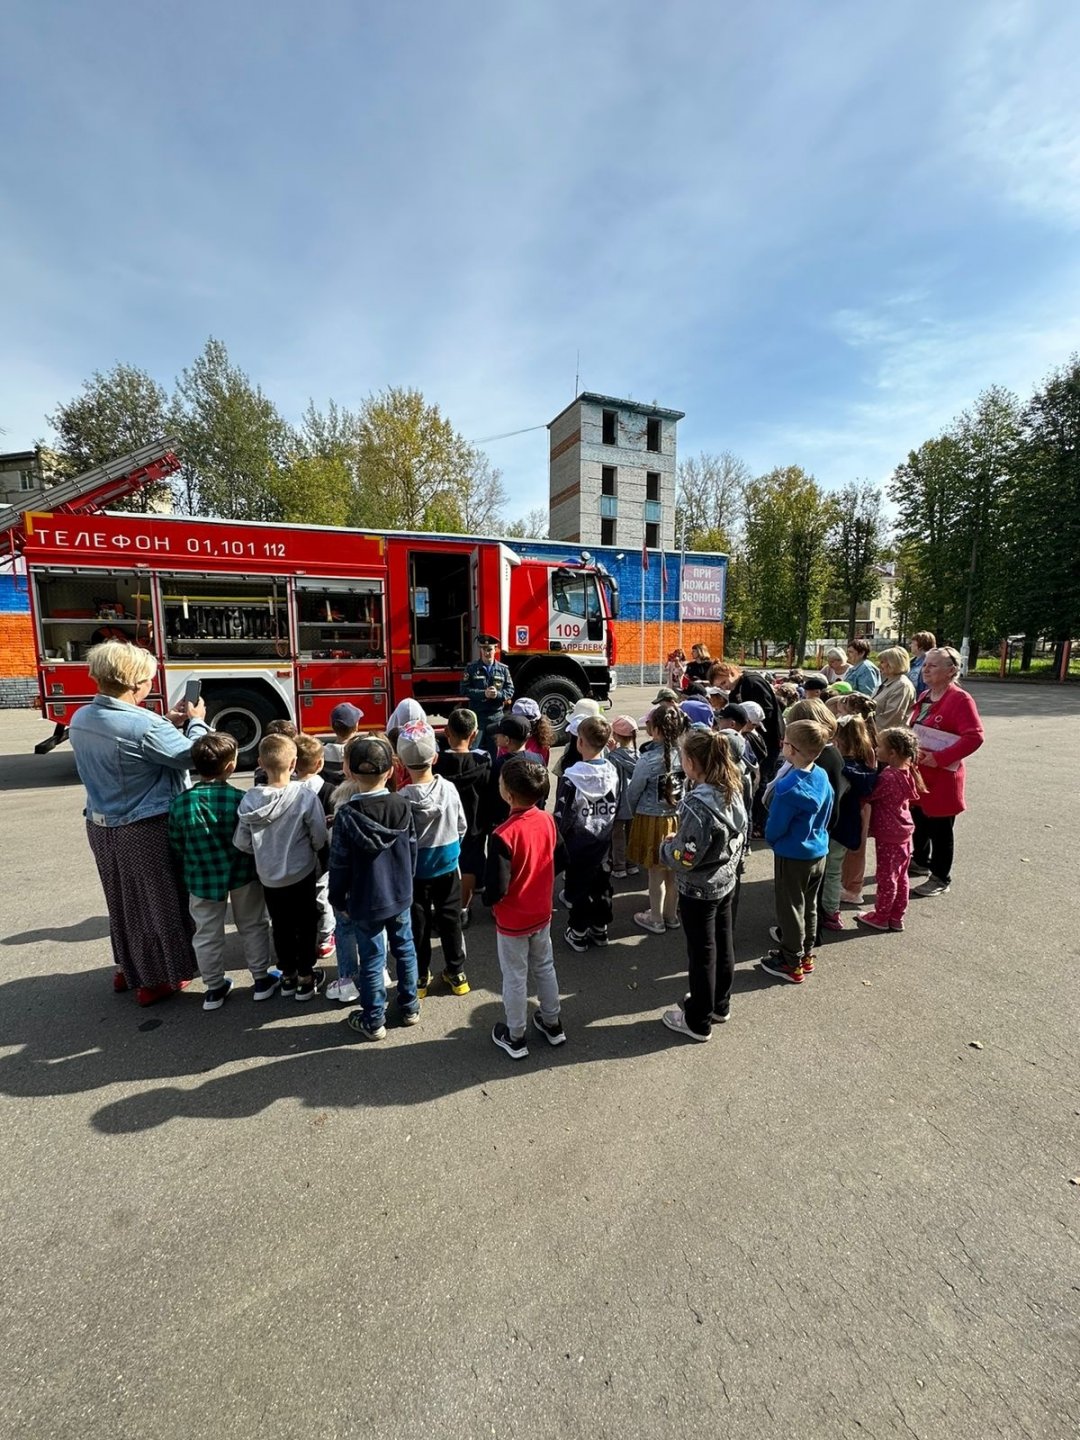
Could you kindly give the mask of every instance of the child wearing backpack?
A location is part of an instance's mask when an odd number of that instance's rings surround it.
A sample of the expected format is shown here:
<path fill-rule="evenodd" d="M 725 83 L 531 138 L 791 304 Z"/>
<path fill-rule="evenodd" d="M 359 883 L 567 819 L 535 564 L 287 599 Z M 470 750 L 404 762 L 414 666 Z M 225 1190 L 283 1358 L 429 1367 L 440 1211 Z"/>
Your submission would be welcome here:
<path fill-rule="evenodd" d="M 612 917 L 611 890 L 608 859 L 619 798 L 619 775 L 614 765 L 604 757 L 612 727 L 602 717 L 589 717 L 580 722 L 577 737 L 582 760 L 567 770 L 558 783 L 554 818 L 566 852 L 565 901 L 571 913 L 564 937 L 569 947 L 583 953 L 591 944 L 601 947 L 608 945 L 608 927 Z"/>
<path fill-rule="evenodd" d="M 661 1015 L 664 1026 L 696 1042 L 709 1040 L 713 1023 L 726 1023 L 730 1012 L 730 995 L 734 971 L 733 906 L 739 868 L 746 839 L 748 818 L 744 800 L 743 776 L 727 736 L 695 728 L 680 739 L 682 770 L 693 788 L 680 803 L 677 834 L 662 844 L 661 855 L 675 873 L 688 957 L 689 990 L 682 1003 Z"/>
<path fill-rule="evenodd" d="M 634 922 L 650 933 L 661 934 L 667 929 L 678 928 L 678 894 L 673 871 L 661 858 L 661 846 L 676 833 L 678 809 L 683 793 L 683 775 L 677 744 L 687 725 L 686 718 L 675 703 L 665 702 L 653 709 L 643 723 L 650 740 L 643 746 L 627 792 L 632 818 L 627 853 L 628 860 L 648 869 L 649 909 L 635 914 Z"/>

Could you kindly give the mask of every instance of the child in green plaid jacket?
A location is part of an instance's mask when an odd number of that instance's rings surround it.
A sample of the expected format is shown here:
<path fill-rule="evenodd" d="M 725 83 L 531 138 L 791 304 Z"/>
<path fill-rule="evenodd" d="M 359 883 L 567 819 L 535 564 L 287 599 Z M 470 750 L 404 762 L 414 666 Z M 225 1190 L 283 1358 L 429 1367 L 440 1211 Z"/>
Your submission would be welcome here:
<path fill-rule="evenodd" d="M 168 828 L 170 844 L 180 863 L 195 929 L 193 944 L 205 990 L 203 1010 L 218 1010 L 225 1002 L 233 983 L 225 973 L 224 929 L 227 903 L 231 901 L 233 916 L 254 982 L 253 1000 L 272 998 L 280 983 L 279 974 L 270 970 L 270 927 L 262 890 L 256 874 L 254 857 L 237 849 L 232 842 L 242 793 L 227 782 L 236 767 L 237 745 L 232 736 L 223 732 L 210 732 L 192 745 L 191 760 L 200 782 L 175 796 L 170 806 Z"/>

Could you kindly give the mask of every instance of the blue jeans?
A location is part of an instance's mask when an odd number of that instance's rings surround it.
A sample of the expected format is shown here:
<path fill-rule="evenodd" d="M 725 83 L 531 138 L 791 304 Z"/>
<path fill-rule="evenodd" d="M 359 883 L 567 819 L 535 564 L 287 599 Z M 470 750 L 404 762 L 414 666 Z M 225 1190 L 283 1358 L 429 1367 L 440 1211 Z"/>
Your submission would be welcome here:
<path fill-rule="evenodd" d="M 354 919 L 352 925 L 357 944 L 359 968 L 358 984 L 363 1021 L 366 1025 L 377 1026 L 383 1023 L 386 1009 L 385 970 L 387 945 L 396 962 L 398 1007 L 402 1014 L 416 1014 L 421 1010 L 417 993 L 417 959 L 412 932 L 410 910 L 406 910 L 379 923 L 378 929 L 366 929 L 362 923 Z"/>
<path fill-rule="evenodd" d="M 336 953 L 338 977 L 341 981 L 351 980 L 356 982 L 359 973 L 358 950 L 358 938 L 356 926 L 346 912 L 335 910 L 336 932 Z M 381 934 L 380 938 L 385 958 L 385 937 Z"/>

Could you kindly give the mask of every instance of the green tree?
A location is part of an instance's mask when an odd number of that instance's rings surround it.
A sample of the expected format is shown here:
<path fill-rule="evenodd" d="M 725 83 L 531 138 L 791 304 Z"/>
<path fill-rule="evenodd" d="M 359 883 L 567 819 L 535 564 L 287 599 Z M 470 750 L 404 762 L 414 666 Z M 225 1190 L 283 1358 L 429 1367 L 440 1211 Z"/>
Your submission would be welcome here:
<path fill-rule="evenodd" d="M 280 520 L 284 511 L 277 491 L 291 454 L 296 448 L 290 429 L 273 404 L 229 358 L 225 344 L 211 337 L 193 365 L 183 371 L 177 382 L 177 429 L 182 464 L 183 500 L 188 513 L 254 521 Z"/>
<path fill-rule="evenodd" d="M 897 540 L 908 559 L 912 628 L 930 628 L 940 640 L 970 638 L 972 664 L 980 644 L 1000 632 L 1003 613 L 1008 610 L 1007 579 L 1003 565 L 1006 510 L 1019 443 L 1021 419 L 1017 398 L 1000 387 L 991 387 L 942 435 L 921 445 L 894 473 L 889 494 L 898 507 Z"/>
<path fill-rule="evenodd" d="M 703 453 L 685 458 L 678 465 L 675 514 L 676 542 L 689 550 L 730 552 L 737 533 L 738 516 L 743 504 L 743 493 L 751 478 L 749 470 L 743 461 L 729 452 L 718 455 Z"/>
<path fill-rule="evenodd" d="M 145 371 L 119 362 L 106 372 L 96 371 L 72 400 L 58 405 L 46 419 L 56 435 L 56 464 L 50 467 L 53 478 L 78 474 L 170 435 L 173 421 L 172 407 L 166 390 Z M 172 497 L 169 482 L 146 486 L 127 499 L 115 502 L 115 508 L 139 511 L 155 508 Z"/>
<path fill-rule="evenodd" d="M 847 636 L 850 641 L 855 636 L 857 607 L 863 602 L 871 600 L 878 592 L 880 578 L 878 567 L 884 555 L 885 525 L 880 491 L 871 484 L 854 482 L 843 487 L 836 497 L 836 520 L 829 546 L 829 558 L 832 570 L 832 592 L 847 613 Z"/>
<path fill-rule="evenodd" d="M 347 524 L 350 505 L 351 477 L 347 464 L 340 457 L 306 456 L 296 456 L 278 472 L 273 482 L 273 492 L 280 510 L 280 519 L 285 522 L 317 524 L 341 528 Z"/>
<path fill-rule="evenodd" d="M 1067 364 L 1051 372 L 1023 411 L 1021 438 L 1008 499 L 1004 567 L 1009 577 L 1014 632 L 1049 636 L 1059 647 L 1080 634 L 1080 355 L 1073 354 Z"/>
<path fill-rule="evenodd" d="M 823 491 L 815 479 L 796 466 L 779 468 L 747 484 L 745 493 L 746 624 L 756 638 L 787 642 L 802 658 L 810 629 L 820 629 L 822 603 L 830 582 L 829 537 L 837 518 L 836 501 Z"/>
<path fill-rule="evenodd" d="M 461 513 L 461 503 L 453 498 L 465 493 L 474 473 L 476 453 L 434 405 L 428 405 L 418 390 L 394 387 L 365 399 L 358 416 L 358 456 L 359 484 L 354 496 L 352 523 L 380 528 L 432 529 Z"/>
<path fill-rule="evenodd" d="M 550 518 L 548 507 L 536 507 L 517 519 L 511 521 L 503 527 L 503 535 L 512 538 L 535 539 L 547 539 L 549 535 Z"/>

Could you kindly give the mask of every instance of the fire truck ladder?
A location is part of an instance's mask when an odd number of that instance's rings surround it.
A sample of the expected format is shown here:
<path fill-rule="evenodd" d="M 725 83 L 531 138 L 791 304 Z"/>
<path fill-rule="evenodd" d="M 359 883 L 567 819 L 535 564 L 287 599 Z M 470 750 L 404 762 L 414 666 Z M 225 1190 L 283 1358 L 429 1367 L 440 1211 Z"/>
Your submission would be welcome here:
<path fill-rule="evenodd" d="M 20 508 L 0 511 L 0 535 L 5 536 L 13 553 L 21 552 L 25 538 L 25 513 L 38 510 L 67 514 L 100 512 L 111 502 L 135 493 L 145 485 L 163 480 L 180 469 L 180 462 L 174 452 L 175 441 L 166 438 L 143 446 L 128 454 L 109 461 L 72 478 L 26 495 Z"/>
<path fill-rule="evenodd" d="M 13 560 L 23 549 L 26 536 L 26 513 L 38 510 L 63 514 L 98 513 L 111 502 L 135 493 L 145 485 L 161 481 L 177 471 L 181 465 L 174 451 L 175 441 L 163 439 L 95 467 L 75 477 L 26 495 L 23 509 L 0 510 L 0 532 Z M 51 737 L 35 745 L 35 753 L 46 754 L 67 738 L 67 728 L 58 722 Z"/>

